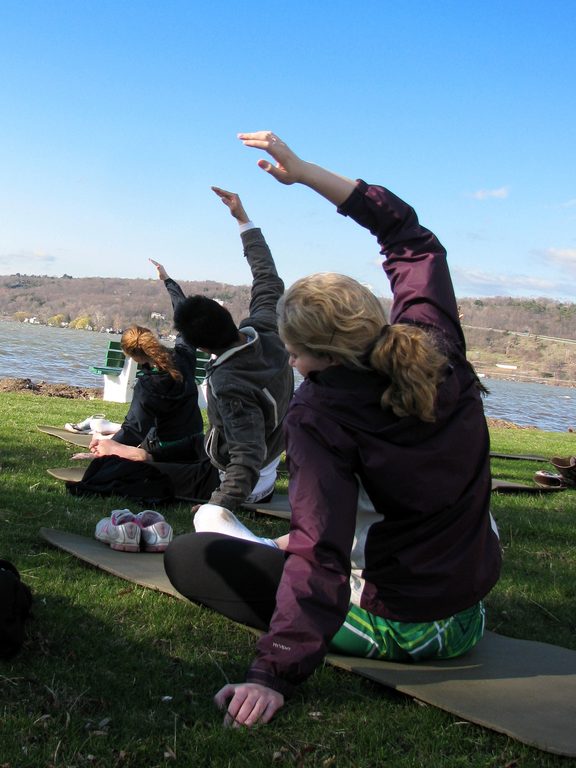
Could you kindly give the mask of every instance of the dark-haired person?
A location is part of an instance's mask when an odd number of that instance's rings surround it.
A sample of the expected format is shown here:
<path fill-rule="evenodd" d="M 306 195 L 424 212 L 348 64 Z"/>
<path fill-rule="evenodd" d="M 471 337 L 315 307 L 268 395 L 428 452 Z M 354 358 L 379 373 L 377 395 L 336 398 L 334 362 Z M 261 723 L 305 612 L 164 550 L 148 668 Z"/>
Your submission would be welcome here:
<path fill-rule="evenodd" d="M 473 647 L 482 637 L 485 620 L 483 599 L 499 578 L 501 556 L 497 532 L 489 510 L 491 488 L 488 433 L 478 379 L 469 364 L 444 248 L 432 232 L 420 225 L 413 209 L 384 187 L 342 177 L 298 157 L 272 132 L 239 135 L 245 145 L 266 150 L 273 160 L 259 159 L 259 166 L 283 184 L 305 184 L 377 237 L 394 297 L 389 323 L 380 302 L 366 287 L 347 276 L 332 273 L 304 276 L 290 287 L 278 305 L 279 329 L 294 367 L 306 378 L 292 400 L 285 422 L 291 520 L 289 539 L 272 545 L 215 532 L 190 534 L 176 538 L 165 553 L 165 570 L 176 589 L 186 597 L 263 631 L 245 681 L 225 685 L 216 696 L 216 703 L 226 710 L 225 723 L 249 726 L 270 720 L 289 694 L 319 666 L 328 650 L 355 656 L 410 662 L 458 657 Z"/>
<path fill-rule="evenodd" d="M 260 229 L 251 222 L 238 195 L 216 187 L 212 188 L 239 224 L 244 253 L 253 277 L 248 317 L 236 325 L 229 311 L 215 300 L 199 295 L 190 296 L 175 304 L 174 321 L 175 327 L 187 343 L 212 355 L 207 368 L 207 407 L 209 428 L 205 441 L 206 452 L 220 474 L 220 485 L 211 495 L 210 504 L 235 512 L 246 501 L 261 501 L 273 493 L 277 467 L 284 447 L 282 423 L 293 393 L 294 380 L 287 353 L 278 333 L 276 313 L 277 303 L 284 290 L 284 285 L 278 274 L 269 248 Z"/>

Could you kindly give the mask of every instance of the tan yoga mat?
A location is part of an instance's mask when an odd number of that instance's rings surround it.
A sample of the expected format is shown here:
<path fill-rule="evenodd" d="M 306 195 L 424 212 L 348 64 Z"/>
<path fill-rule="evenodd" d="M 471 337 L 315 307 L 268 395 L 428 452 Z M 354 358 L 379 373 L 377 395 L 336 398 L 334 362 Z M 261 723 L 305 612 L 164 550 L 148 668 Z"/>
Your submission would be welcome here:
<path fill-rule="evenodd" d="M 270 502 L 264 504 L 260 503 L 252 504 L 244 504 L 242 508 L 262 514 L 290 520 L 291 511 L 289 501 L 287 495 L 275 494 Z M 560 490 L 565 490 L 562 488 L 546 487 L 540 487 L 536 485 L 528 485 L 502 480 L 492 479 L 492 491 L 502 493 L 524 493 L 537 494 L 544 492 Z"/>
<path fill-rule="evenodd" d="M 531 485 L 492 478 L 492 493 L 529 493 L 531 494 L 554 491 L 561 491 L 567 489 L 564 487 L 553 487 L 547 486 L 543 487 L 535 484 Z"/>
<path fill-rule="evenodd" d="M 243 504 L 243 508 L 257 513 L 289 520 L 291 515 L 291 509 L 287 495 L 277 494 L 275 493 L 271 501 L 266 503 Z"/>
<path fill-rule="evenodd" d="M 48 474 L 57 479 L 62 481 L 76 483 L 81 482 L 86 470 L 86 466 L 79 466 L 77 467 L 68 467 L 49 469 L 46 470 Z"/>
<path fill-rule="evenodd" d="M 61 439 L 68 443 L 76 446 L 88 448 L 92 439 L 92 435 L 71 432 L 63 428 L 46 425 L 37 425 L 37 429 L 41 432 Z"/>
<path fill-rule="evenodd" d="M 545 457 L 537 455 L 511 454 L 501 453 L 495 452 L 491 452 L 489 457 L 496 458 L 506 459 L 513 460 L 519 460 L 541 462 L 547 462 L 550 460 Z"/>
<path fill-rule="evenodd" d="M 275 494 L 271 501 L 267 503 L 243 504 L 244 508 L 257 513 L 286 519 L 290 519 L 290 507 L 287 495 Z M 545 493 L 565 490 L 565 487 L 542 487 L 535 485 L 527 485 L 519 483 L 492 479 L 492 491 L 502 493 Z M 87 465 L 75 467 L 67 467 L 47 469 L 47 473 L 58 480 L 75 483 L 82 481 Z M 196 503 L 194 499 L 182 499 L 190 501 Z"/>
<path fill-rule="evenodd" d="M 505 637 L 488 631 L 476 648 L 464 657 L 448 661 L 413 664 L 403 664 L 328 654 L 326 659 L 329 664 L 361 676 L 451 713 L 458 717 L 507 735 L 524 743 L 555 754 L 576 758 L 576 652 L 548 644 Z M 102 570 L 139 585 L 183 599 L 173 588 L 165 573 L 162 554 L 118 552 L 92 538 L 42 527 L 39 534 L 52 545 Z"/>
<path fill-rule="evenodd" d="M 40 528 L 40 536 L 51 544 L 90 564 L 114 575 L 147 588 L 163 592 L 184 599 L 172 586 L 164 570 L 162 553 L 129 553 L 112 550 L 109 546 L 89 537 L 48 528 Z"/>

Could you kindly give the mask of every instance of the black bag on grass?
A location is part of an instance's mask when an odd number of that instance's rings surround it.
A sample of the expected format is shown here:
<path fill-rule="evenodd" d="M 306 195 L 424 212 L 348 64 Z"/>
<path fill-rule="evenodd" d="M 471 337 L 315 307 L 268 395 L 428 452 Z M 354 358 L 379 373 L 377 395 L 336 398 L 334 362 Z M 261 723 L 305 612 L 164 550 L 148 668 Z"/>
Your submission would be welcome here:
<path fill-rule="evenodd" d="M 32 602 L 32 595 L 29 587 L 22 582 L 18 571 L 13 564 L 6 560 L 0 559 L 0 659 L 8 659 L 12 657 L 21 649 L 24 639 L 24 629 L 25 621 L 29 614 Z"/>

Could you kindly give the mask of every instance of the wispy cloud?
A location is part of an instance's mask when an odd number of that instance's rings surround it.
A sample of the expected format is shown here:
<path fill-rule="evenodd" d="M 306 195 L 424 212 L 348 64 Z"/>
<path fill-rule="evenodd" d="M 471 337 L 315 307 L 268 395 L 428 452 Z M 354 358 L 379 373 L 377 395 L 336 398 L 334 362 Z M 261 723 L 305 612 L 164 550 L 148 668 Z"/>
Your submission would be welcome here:
<path fill-rule="evenodd" d="M 573 198 L 561 204 L 561 207 L 566 208 L 572 208 L 576 207 L 576 198 Z"/>
<path fill-rule="evenodd" d="M 481 189 L 476 191 L 472 193 L 471 197 L 476 200 L 497 199 L 503 199 L 508 198 L 510 190 L 508 186 L 503 186 L 498 188 L 489 190 L 485 189 Z"/>
<path fill-rule="evenodd" d="M 567 299 L 574 296 L 575 286 L 568 285 L 563 281 L 542 277 L 519 274 L 490 273 L 453 267 L 452 274 L 459 295 L 478 295 L 489 296 L 493 295 L 522 296 L 544 296 L 557 299 Z"/>
<path fill-rule="evenodd" d="M 568 270 L 568 271 L 576 273 L 576 248 L 568 249 L 564 249 L 548 248 L 544 253 L 544 258 L 548 261 L 563 268 Z"/>
<path fill-rule="evenodd" d="M 44 266 L 51 265 L 57 262 L 57 257 L 48 253 L 36 251 L 21 251 L 17 252 L 0 254 L 0 267 L 12 269 L 17 272 L 26 273 L 36 270 Z"/>

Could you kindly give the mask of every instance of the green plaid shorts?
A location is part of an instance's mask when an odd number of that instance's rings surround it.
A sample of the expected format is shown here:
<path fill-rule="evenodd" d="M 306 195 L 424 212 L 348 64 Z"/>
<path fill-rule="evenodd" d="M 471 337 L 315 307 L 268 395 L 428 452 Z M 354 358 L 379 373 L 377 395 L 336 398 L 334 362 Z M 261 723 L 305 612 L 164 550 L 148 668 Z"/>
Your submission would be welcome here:
<path fill-rule="evenodd" d="M 485 612 L 484 605 L 481 601 L 475 605 L 446 619 L 429 622 L 414 623 L 394 621 L 376 616 L 355 605 L 351 605 L 344 622 L 330 643 L 330 651 L 358 657 L 383 659 L 393 661 L 421 661 L 433 659 L 446 659 L 461 656 L 475 646 L 484 633 L 485 621 Z"/>

